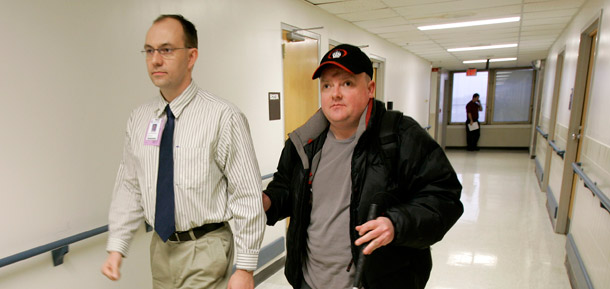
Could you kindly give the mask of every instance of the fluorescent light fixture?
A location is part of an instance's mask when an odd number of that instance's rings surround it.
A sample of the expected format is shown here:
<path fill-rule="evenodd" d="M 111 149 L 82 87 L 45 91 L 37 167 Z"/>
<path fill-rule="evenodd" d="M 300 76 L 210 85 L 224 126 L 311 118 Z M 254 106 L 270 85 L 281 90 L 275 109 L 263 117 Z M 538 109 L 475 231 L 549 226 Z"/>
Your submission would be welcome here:
<path fill-rule="evenodd" d="M 520 21 L 520 17 L 509 17 L 507 18 L 503 18 L 483 20 L 463 22 L 433 25 L 423 26 L 418 27 L 419 30 L 429 30 L 446 29 L 464 27 L 476 26 L 485 25 L 505 23 L 514 22 Z"/>
<path fill-rule="evenodd" d="M 501 58 L 491 59 L 488 61 L 492 62 L 496 62 L 511 61 L 515 61 L 517 60 L 516 56 L 515 58 Z M 483 59 L 479 60 L 473 60 L 463 61 L 464 64 L 479 63 L 486 63 L 487 61 L 486 59 Z"/>
<path fill-rule="evenodd" d="M 468 47 L 447 49 L 448 52 L 470 51 L 477 50 L 495 49 L 516 47 L 519 45 L 515 43 L 513 44 L 506 44 L 496 45 L 480 46 Z"/>

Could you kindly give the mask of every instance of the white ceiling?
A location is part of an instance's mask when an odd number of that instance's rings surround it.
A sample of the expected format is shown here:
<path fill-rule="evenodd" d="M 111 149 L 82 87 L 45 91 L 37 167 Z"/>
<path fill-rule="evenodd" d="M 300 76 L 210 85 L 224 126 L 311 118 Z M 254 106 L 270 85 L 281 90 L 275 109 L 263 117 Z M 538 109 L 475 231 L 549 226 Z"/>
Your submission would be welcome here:
<path fill-rule="evenodd" d="M 517 57 L 517 61 L 491 62 L 489 68 L 530 66 L 533 60 L 546 58 L 549 49 L 586 0 L 303 0 L 385 39 L 431 62 L 434 67 L 440 67 L 452 70 L 463 70 L 469 68 L 483 69 L 487 64 L 462 64 L 463 60 Z M 520 16 L 520 22 L 451 29 L 420 31 L 417 26 L 511 17 Z M 446 52 L 450 48 L 501 44 L 518 43 L 518 47 L 464 52 Z M 352 43 L 356 45 L 367 45 L 367 43 Z"/>

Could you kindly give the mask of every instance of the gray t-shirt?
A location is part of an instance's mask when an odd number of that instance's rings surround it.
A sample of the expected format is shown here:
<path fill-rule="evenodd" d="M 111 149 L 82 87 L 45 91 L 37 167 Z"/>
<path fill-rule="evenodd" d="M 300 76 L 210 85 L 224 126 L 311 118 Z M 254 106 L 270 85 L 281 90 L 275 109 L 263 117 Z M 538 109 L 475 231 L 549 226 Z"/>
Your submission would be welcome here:
<path fill-rule="evenodd" d="M 321 152 L 320 160 L 315 173 L 312 184 L 312 204 L 311 221 L 308 228 L 307 257 L 303 269 L 305 281 L 314 289 L 352 289 L 355 272 L 355 268 L 347 272 L 346 270 L 352 259 L 350 233 L 350 223 L 351 173 L 351 162 L 354 149 L 360 136 L 365 128 L 366 108 L 360 120 L 359 130 L 351 137 L 344 140 L 337 140 L 330 129 Z"/>
<path fill-rule="evenodd" d="M 304 279 L 314 289 L 331 288 L 335 289 L 352 288 L 354 270 L 345 272 L 352 258 L 350 247 L 349 222 L 350 215 L 349 211 L 351 190 L 351 161 L 354 148 L 356 144 L 355 135 L 348 139 L 342 140 L 337 140 L 330 130 L 321 151 L 321 156 L 312 185 L 313 198 L 311 220 L 308 229 L 308 238 L 307 242 L 308 256 L 304 268 Z"/>

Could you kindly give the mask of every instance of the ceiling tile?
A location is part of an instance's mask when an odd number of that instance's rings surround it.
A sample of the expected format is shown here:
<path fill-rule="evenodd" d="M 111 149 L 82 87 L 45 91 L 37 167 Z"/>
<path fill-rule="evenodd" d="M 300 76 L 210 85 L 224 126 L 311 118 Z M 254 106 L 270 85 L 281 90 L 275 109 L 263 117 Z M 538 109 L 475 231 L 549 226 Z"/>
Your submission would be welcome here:
<path fill-rule="evenodd" d="M 423 1 L 419 0 L 382 0 L 385 4 L 392 8 L 408 6 L 421 5 Z M 444 3 L 451 2 L 454 0 L 427 0 L 426 3 Z"/>
<path fill-rule="evenodd" d="M 356 12 L 341 14 L 335 14 L 339 17 L 351 22 L 363 21 L 368 20 L 374 20 L 391 18 L 399 16 L 395 11 L 389 8 L 384 8 L 386 9 L 371 10 Z"/>
<path fill-rule="evenodd" d="M 533 3 L 525 4 L 523 11 L 527 13 L 527 12 L 531 12 L 550 11 L 564 9 L 578 9 L 582 3 L 578 3 L 578 1 L 570 0 L 556 0 L 554 1 L 550 1 Z"/>
<path fill-rule="evenodd" d="M 401 17 L 393 17 L 391 18 L 380 19 L 374 20 L 358 21 L 354 21 L 353 23 L 358 26 L 366 29 L 382 27 L 401 25 L 405 25 L 409 23 L 403 18 Z"/>
<path fill-rule="evenodd" d="M 381 26 L 367 29 L 370 31 L 376 34 L 378 34 L 408 31 L 417 31 L 417 28 L 412 25 L 395 25 L 393 26 Z"/>
<path fill-rule="evenodd" d="M 548 24 L 552 24 L 559 25 L 563 27 L 564 26 L 571 20 L 571 16 L 565 16 L 561 17 L 540 18 L 534 19 L 530 18 L 521 21 L 523 26 L 535 25 Z"/>
<path fill-rule="evenodd" d="M 574 9 L 569 9 L 549 10 L 545 11 L 531 12 L 523 13 L 523 15 L 522 19 L 526 20 L 533 19 L 549 18 L 556 17 L 566 17 L 564 16 L 572 17 L 578 10 L 578 8 L 572 8 Z"/>
<path fill-rule="evenodd" d="M 386 8 L 387 6 L 379 0 L 354 0 L 350 1 L 345 1 L 333 2 L 325 4 L 321 4 L 317 5 L 319 7 L 333 14 L 339 14 L 355 12 L 372 10 Z"/>

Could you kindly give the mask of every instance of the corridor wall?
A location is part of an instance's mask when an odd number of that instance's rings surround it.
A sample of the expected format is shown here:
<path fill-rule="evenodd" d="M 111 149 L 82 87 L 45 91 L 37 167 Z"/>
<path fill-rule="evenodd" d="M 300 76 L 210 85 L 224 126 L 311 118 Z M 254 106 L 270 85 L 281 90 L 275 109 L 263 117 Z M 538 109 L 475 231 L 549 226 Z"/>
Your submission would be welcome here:
<path fill-rule="evenodd" d="M 564 148 L 571 135 L 569 129 L 572 110 L 571 103 L 574 91 L 581 35 L 595 20 L 599 20 L 598 38 L 588 102 L 584 129 L 581 132 L 582 143 L 580 160 L 584 171 L 597 185 L 606 196 L 610 195 L 610 131 L 607 120 L 607 110 L 610 105 L 610 99 L 606 96 L 610 88 L 610 84 L 607 80 L 610 76 L 610 56 L 607 52 L 610 48 L 610 23 L 607 12 L 610 8 L 610 0 L 589 0 L 583 7 L 551 48 L 547 58 L 547 65 L 541 112 L 545 118 L 549 118 L 551 109 L 550 105 L 554 87 L 559 86 L 560 90 L 557 114 L 556 135 L 558 146 Z M 583 181 L 576 177 L 572 198 L 567 246 L 568 256 L 568 268 L 572 273 L 573 288 L 589 288 L 585 281 L 585 274 L 593 288 L 608 288 L 610 281 L 610 212 L 600 205 L 600 199 L 584 186 Z M 554 82 L 557 57 L 562 51 L 566 51 L 560 84 Z"/>

